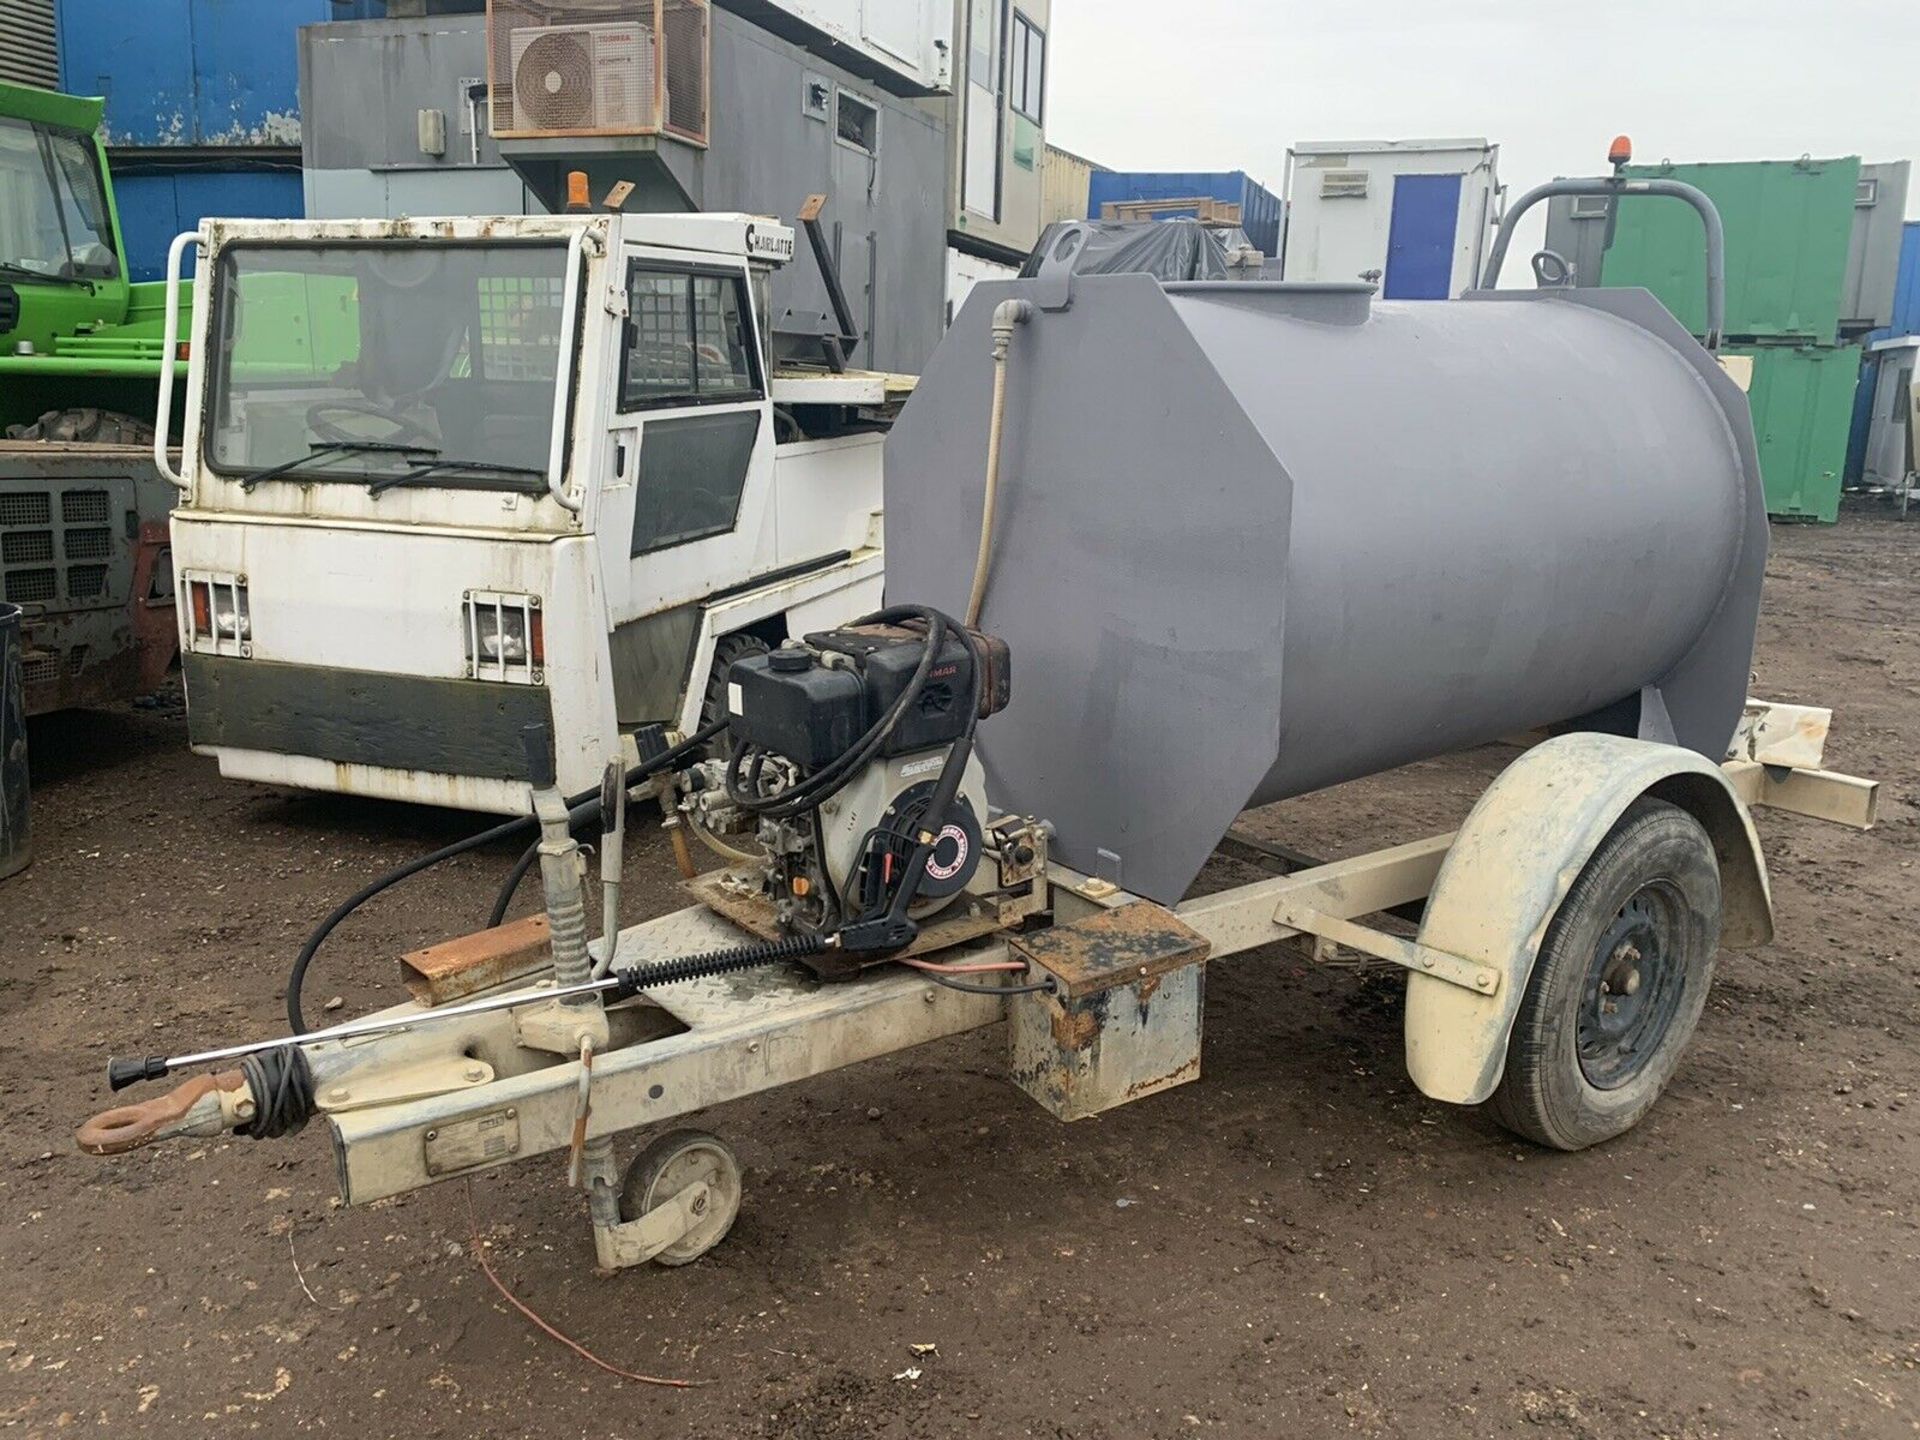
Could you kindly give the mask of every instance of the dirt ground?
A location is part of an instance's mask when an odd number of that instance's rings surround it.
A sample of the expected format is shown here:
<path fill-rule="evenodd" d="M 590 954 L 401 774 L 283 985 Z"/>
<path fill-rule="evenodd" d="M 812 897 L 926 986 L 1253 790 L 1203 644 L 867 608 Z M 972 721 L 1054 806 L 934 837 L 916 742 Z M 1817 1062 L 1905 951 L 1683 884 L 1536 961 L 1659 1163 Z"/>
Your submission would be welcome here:
<path fill-rule="evenodd" d="M 173 1145 L 107 1163 L 75 1153 L 72 1126 L 104 1103 L 105 1057 L 276 1034 L 285 968 L 310 925 L 367 877 L 474 828 L 472 817 L 230 784 L 188 751 L 178 705 L 53 718 L 32 730 L 38 863 L 0 888 L 0 1068 L 10 1120 L 0 1132 L 0 1427 L 31 1436 L 78 1429 L 150 1435 L 1036 1437 L 1294 1436 L 1893 1437 L 1920 1432 L 1920 990 L 1912 946 L 1920 756 L 1920 524 L 1852 514 L 1838 527 L 1775 530 L 1757 691 L 1837 708 L 1829 765 L 1885 781 L 1881 826 L 1869 834 L 1763 815 L 1781 937 L 1763 951 L 1727 954 L 1690 1057 L 1653 1115 L 1627 1138 L 1580 1156 L 1549 1155 L 1415 1093 L 1401 1068 L 1398 988 L 1389 978 L 1318 969 L 1284 946 L 1218 964 L 1210 979 L 1202 1081 L 1068 1128 L 1007 1085 L 997 1027 L 701 1116 L 736 1145 L 748 1169 L 745 1209 L 728 1243 L 692 1267 L 596 1275 L 581 1202 L 550 1159 L 487 1175 L 472 1187 L 489 1256 L 524 1300 L 615 1364 L 702 1382 L 692 1391 L 650 1389 L 594 1371 L 510 1311 L 474 1266 L 466 1189 L 457 1183 L 358 1211 L 338 1207 L 324 1138 Z M 509 850 L 468 858 L 377 902 L 321 953 L 308 1005 L 343 996 L 337 1018 L 396 999 L 396 953 L 479 925 Z M 1509 751 L 1491 750 L 1269 809 L 1253 825 L 1330 857 L 1445 828 Z M 633 918 L 678 904 L 665 845 L 648 834 L 634 862 Z M 1210 884 L 1245 877 L 1218 861 Z"/>

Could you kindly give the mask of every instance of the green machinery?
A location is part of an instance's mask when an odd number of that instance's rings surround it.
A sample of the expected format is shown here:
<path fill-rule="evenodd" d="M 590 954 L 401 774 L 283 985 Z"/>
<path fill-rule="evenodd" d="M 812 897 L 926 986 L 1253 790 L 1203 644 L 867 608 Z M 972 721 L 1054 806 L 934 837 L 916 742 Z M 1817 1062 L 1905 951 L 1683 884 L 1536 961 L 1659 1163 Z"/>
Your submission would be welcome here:
<path fill-rule="evenodd" d="M 30 714 L 127 698 L 155 688 L 176 651 L 170 567 L 166 561 L 167 517 L 175 491 L 160 477 L 149 451 L 163 344 L 165 286 L 130 283 L 106 157 L 98 137 L 104 102 L 0 83 L 0 435 L 0 593 L 0 599 L 23 607 L 25 703 Z"/>
<path fill-rule="evenodd" d="M 1838 343 L 1861 163 L 1858 158 L 1624 166 L 1623 180 L 1672 179 L 1705 191 L 1722 215 L 1726 236 L 1726 355 L 1752 357 L 1750 397 L 1769 513 L 1776 518 L 1833 522 L 1837 517 L 1860 348 Z M 1697 218 L 1682 206 L 1596 199 L 1550 223 L 1549 246 L 1575 262 L 1577 282 L 1650 289 L 1696 335 L 1704 334 L 1706 286 Z"/>
<path fill-rule="evenodd" d="M 0 427 L 31 425 L 50 412 L 84 409 L 124 413 L 149 426 L 154 408 L 164 324 L 164 284 L 129 282 L 109 170 L 98 134 L 105 102 L 0 83 Z"/>

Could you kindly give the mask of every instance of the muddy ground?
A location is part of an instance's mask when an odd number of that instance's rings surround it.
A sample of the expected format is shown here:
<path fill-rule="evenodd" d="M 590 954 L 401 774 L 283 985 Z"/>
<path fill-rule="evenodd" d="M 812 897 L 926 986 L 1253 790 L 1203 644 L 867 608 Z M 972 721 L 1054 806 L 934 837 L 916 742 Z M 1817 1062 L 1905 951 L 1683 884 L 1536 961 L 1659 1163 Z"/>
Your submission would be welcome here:
<path fill-rule="evenodd" d="M 466 1191 L 459 1183 L 355 1212 L 337 1207 L 326 1140 L 176 1144 L 108 1164 L 75 1153 L 71 1128 L 106 1099 L 100 1073 L 108 1053 L 190 1048 L 275 1031 L 286 966 L 309 926 L 368 876 L 474 828 L 470 817 L 229 784 L 187 750 L 178 706 L 55 718 L 33 729 L 38 863 L 0 888 L 0 1426 L 22 1434 L 469 1436 L 1260 1436 L 1894 1437 L 1920 1431 L 1920 980 L 1913 948 L 1920 758 L 1920 524 L 1853 514 L 1837 529 L 1777 529 L 1759 661 L 1761 694 L 1837 707 L 1829 764 L 1886 781 L 1881 827 L 1864 836 L 1772 813 L 1761 818 L 1780 915 L 1776 944 L 1727 956 L 1689 1059 L 1651 1118 L 1624 1140 L 1575 1157 L 1529 1149 L 1478 1116 L 1425 1102 L 1403 1077 L 1397 987 L 1385 977 L 1316 970 L 1282 946 L 1218 965 L 1210 979 L 1202 1082 L 1069 1129 L 1002 1080 L 1002 1035 L 992 1029 L 705 1115 L 748 1165 L 747 1203 L 730 1241 L 693 1267 L 594 1274 L 582 1204 L 547 1159 L 482 1177 L 472 1189 L 489 1255 L 521 1297 L 612 1362 L 702 1383 L 688 1392 L 650 1389 L 593 1370 L 509 1310 L 474 1266 Z M 309 1004 L 341 995 L 344 1015 L 396 999 L 395 954 L 479 924 L 508 850 L 466 859 L 375 904 L 322 953 Z M 1507 751 L 1491 750 L 1264 811 L 1255 826 L 1327 856 L 1428 833 L 1455 821 Z M 677 904 L 666 847 L 650 834 L 634 860 L 634 917 Z M 1246 877 L 1219 861 L 1209 884 Z"/>

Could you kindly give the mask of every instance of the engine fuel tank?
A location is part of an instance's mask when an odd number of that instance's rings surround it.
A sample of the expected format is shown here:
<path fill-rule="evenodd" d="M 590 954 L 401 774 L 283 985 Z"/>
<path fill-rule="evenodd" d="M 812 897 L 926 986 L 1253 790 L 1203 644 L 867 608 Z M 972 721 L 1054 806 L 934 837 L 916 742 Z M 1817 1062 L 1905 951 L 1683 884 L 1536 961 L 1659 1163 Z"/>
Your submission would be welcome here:
<path fill-rule="evenodd" d="M 1024 678 L 1007 712 L 979 730 L 992 803 L 1054 821 L 1060 858 L 1163 903 L 1179 899 L 1239 811 L 1536 727 L 1566 725 L 1666 740 L 1721 759 L 1745 699 L 1768 538 L 1747 400 L 1709 354 L 1644 290 L 1481 291 L 1458 301 L 1383 302 L 1363 286 L 1160 282 L 1134 275 L 1071 277 L 1047 267 L 1037 279 L 976 286 L 886 444 L 887 598 L 964 610 L 972 576 L 986 469 L 995 305 L 1019 296 L 1036 308 L 1014 334 L 995 542 L 981 626 L 1007 639 Z"/>

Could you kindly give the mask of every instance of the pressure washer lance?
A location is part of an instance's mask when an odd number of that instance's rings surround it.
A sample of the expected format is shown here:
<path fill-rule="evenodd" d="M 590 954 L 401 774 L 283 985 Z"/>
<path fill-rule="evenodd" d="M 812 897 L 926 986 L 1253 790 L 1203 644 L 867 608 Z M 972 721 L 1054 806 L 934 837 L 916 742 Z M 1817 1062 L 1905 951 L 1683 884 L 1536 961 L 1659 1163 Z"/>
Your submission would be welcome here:
<path fill-rule="evenodd" d="M 801 935 L 638 966 L 616 968 L 603 977 L 565 985 L 547 985 L 391 1018 L 354 1021 L 293 1036 L 254 1042 L 183 1055 L 109 1059 L 108 1086 L 116 1092 L 138 1082 L 163 1078 L 176 1069 L 230 1061 L 273 1051 L 414 1028 L 424 1024 L 550 1001 L 599 994 L 605 1003 L 617 1003 L 659 986 L 744 971 L 842 948 L 842 937 L 838 935 Z"/>

